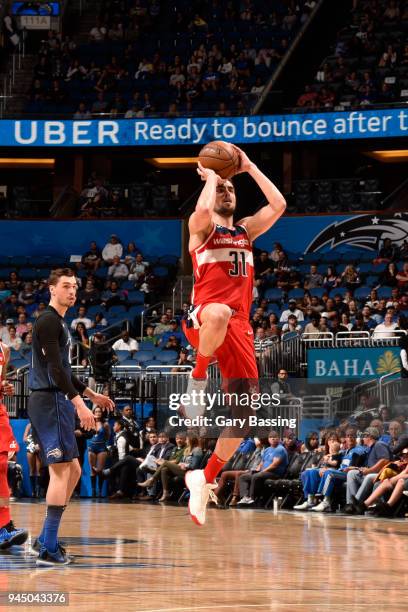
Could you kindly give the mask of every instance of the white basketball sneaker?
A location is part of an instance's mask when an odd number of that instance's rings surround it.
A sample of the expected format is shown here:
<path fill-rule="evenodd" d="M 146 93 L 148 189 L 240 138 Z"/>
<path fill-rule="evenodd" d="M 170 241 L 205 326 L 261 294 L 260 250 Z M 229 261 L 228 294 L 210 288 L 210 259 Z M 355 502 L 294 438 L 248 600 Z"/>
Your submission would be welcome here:
<path fill-rule="evenodd" d="M 185 483 L 190 492 L 189 505 L 189 512 L 192 519 L 196 524 L 201 526 L 204 525 L 206 517 L 206 509 L 211 490 L 217 488 L 216 484 L 207 483 L 204 474 L 204 470 L 191 470 L 193 471 L 188 471 L 185 477 Z"/>

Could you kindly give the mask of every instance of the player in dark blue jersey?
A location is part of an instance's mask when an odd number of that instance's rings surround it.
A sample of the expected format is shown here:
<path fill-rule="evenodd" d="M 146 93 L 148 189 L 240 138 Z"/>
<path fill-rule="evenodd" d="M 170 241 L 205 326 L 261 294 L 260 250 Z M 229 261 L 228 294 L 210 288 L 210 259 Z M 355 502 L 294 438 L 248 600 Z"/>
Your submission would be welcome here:
<path fill-rule="evenodd" d="M 58 530 L 63 513 L 80 478 L 81 468 L 78 459 L 79 454 L 75 436 L 75 411 L 78 416 L 82 427 L 86 430 L 95 429 L 95 423 L 92 411 L 85 405 L 81 395 L 88 397 L 93 403 L 110 411 L 114 410 L 114 403 L 110 398 L 94 392 L 72 374 L 70 363 L 70 334 L 64 319 L 65 312 L 76 302 L 77 282 L 73 271 L 67 268 L 52 271 L 49 280 L 51 298 L 49 306 L 33 325 L 32 358 L 29 377 L 29 384 L 31 392 L 28 404 L 28 413 L 34 433 L 39 442 L 43 463 L 49 467 L 50 479 L 46 498 L 47 510 L 42 532 L 33 545 L 33 552 L 38 553 L 37 565 L 44 566 L 65 565 L 72 562 L 73 558 L 67 554 L 58 541 Z"/>

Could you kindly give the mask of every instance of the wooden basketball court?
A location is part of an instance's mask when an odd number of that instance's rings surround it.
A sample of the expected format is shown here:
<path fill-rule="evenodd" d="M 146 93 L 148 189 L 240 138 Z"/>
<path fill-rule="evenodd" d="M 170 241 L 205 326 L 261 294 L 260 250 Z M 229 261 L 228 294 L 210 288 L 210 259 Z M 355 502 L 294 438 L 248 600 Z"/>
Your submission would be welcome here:
<path fill-rule="evenodd" d="M 109 610 L 147 612 L 201 612 L 275 610 L 289 612 L 293 610 L 363 610 L 372 605 L 390 611 L 408 609 L 408 597 L 406 571 L 408 524 L 406 520 L 388 520 L 307 513 L 261 511 L 249 509 L 209 510 L 207 524 L 200 528 L 192 523 L 185 507 L 154 504 L 114 504 L 96 501 L 74 501 L 65 514 L 60 537 L 77 559 L 74 565 L 55 569 L 36 568 L 34 558 L 16 550 L 0 553 L 0 591 L 64 591 L 69 593 L 69 610 Z M 28 527 L 34 538 L 38 533 L 45 509 L 44 503 L 14 503 L 12 510 L 16 525 Z M 18 605 L 16 609 L 33 610 L 32 606 Z M 1 605 L 0 610 L 12 609 Z"/>

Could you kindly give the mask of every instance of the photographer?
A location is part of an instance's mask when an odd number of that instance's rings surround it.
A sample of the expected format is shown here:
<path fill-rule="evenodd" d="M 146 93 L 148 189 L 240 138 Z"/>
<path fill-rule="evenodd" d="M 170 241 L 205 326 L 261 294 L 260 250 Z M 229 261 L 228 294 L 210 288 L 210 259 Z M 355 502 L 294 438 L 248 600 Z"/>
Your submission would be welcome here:
<path fill-rule="evenodd" d="M 112 377 L 112 367 L 116 360 L 116 355 L 109 343 L 105 342 L 105 336 L 100 332 L 96 332 L 92 339 L 91 348 L 90 346 L 88 357 L 91 368 L 91 374 L 95 381 L 99 383 L 103 383 Z"/>

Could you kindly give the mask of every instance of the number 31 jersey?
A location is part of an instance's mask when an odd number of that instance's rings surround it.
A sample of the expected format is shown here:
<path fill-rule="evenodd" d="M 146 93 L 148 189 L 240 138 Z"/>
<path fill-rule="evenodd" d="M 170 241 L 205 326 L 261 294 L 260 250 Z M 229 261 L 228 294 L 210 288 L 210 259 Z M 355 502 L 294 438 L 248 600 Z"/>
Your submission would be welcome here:
<path fill-rule="evenodd" d="M 195 282 L 192 297 L 192 303 L 197 306 L 215 302 L 225 304 L 249 318 L 252 301 L 254 277 L 254 264 L 252 247 L 245 226 L 236 225 L 231 229 L 216 224 L 205 242 L 197 248 L 191 252 Z"/>

